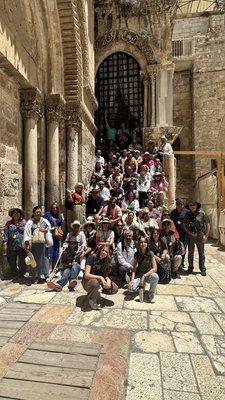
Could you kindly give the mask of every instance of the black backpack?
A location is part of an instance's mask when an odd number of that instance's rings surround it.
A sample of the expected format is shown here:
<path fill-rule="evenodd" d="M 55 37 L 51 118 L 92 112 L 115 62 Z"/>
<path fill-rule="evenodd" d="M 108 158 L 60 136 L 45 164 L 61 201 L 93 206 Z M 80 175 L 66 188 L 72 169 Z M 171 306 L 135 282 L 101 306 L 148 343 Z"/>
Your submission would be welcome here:
<path fill-rule="evenodd" d="M 159 283 L 162 284 L 168 284 L 171 280 L 171 265 L 170 261 L 164 260 L 159 263 L 157 263 L 157 273 L 159 277 Z"/>
<path fill-rule="evenodd" d="M 73 211 L 74 207 L 74 205 L 71 199 L 70 195 L 68 195 L 65 199 L 65 208 L 68 210 Z"/>

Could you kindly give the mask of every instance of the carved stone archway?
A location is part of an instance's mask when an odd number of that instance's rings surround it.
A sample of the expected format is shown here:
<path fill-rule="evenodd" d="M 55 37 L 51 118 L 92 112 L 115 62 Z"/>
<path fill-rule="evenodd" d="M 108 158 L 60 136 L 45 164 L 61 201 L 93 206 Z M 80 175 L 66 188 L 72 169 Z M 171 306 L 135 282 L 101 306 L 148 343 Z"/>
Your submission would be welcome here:
<path fill-rule="evenodd" d="M 111 54 L 117 51 L 122 51 L 127 53 L 133 56 L 137 61 L 141 67 L 142 71 L 146 69 L 148 65 L 155 63 L 152 50 L 150 44 L 149 38 L 145 37 L 138 33 L 127 29 L 119 29 L 115 30 L 109 31 L 102 36 L 97 38 L 95 43 L 96 55 L 96 73 L 99 66 L 104 59 Z"/>

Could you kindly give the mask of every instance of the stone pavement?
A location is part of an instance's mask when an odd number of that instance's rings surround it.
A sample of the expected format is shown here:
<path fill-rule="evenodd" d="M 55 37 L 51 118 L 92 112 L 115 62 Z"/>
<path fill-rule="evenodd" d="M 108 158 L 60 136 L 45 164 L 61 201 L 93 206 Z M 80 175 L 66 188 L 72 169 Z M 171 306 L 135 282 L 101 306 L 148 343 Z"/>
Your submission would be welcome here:
<path fill-rule="evenodd" d="M 27 303 L 28 315 L 30 306 L 30 317 L 16 332 L 12 330 L 8 340 L 0 349 L 0 377 L 5 376 L 10 368 L 34 341 L 63 340 L 100 344 L 102 348 L 96 374 L 92 384 L 90 400 L 142 400 L 225 400 L 225 253 L 218 250 L 216 246 L 207 243 L 207 254 L 206 263 L 208 274 L 205 278 L 198 273 L 178 279 L 165 286 L 159 284 L 156 304 L 140 303 L 138 297 L 130 299 L 121 288 L 116 296 L 105 296 L 105 304 L 101 311 L 93 311 L 87 306 L 85 294 L 81 286 L 74 292 L 70 292 L 65 288 L 62 293 L 49 292 L 45 284 L 27 286 L 16 283 L 0 286 L 0 322 L 7 309 L 18 303 Z M 0 330 L 0 337 L 4 329 L 4 325 Z"/>

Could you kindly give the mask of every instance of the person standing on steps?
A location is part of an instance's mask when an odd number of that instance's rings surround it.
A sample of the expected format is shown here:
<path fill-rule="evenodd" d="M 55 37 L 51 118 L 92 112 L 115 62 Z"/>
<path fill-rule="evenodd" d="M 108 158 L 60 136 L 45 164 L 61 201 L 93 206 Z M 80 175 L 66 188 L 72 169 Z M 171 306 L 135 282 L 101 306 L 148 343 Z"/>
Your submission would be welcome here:
<path fill-rule="evenodd" d="M 194 200 L 190 200 L 187 207 L 188 211 L 185 216 L 184 221 L 184 228 L 186 232 L 186 236 L 188 248 L 188 268 L 187 273 L 189 274 L 193 273 L 194 267 L 193 263 L 194 259 L 194 254 L 195 246 L 196 244 L 198 252 L 199 258 L 199 267 L 202 276 L 206 276 L 205 257 L 205 244 L 208 238 L 210 229 L 210 225 L 209 218 L 205 212 L 201 208 L 201 204 Z"/>

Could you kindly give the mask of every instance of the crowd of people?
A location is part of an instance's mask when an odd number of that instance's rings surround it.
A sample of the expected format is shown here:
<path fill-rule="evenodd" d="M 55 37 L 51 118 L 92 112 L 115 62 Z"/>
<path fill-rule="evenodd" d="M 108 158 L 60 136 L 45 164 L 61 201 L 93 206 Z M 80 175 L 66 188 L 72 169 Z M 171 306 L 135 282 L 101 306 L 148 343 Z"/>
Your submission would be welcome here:
<path fill-rule="evenodd" d="M 7 257 L 12 277 L 26 277 L 42 283 L 46 279 L 49 289 L 60 292 L 68 283 L 68 290 L 74 290 L 80 278 L 87 295 L 90 307 L 97 310 L 101 307 L 101 293 L 115 294 L 120 284 L 127 291 L 135 295 L 139 294 L 140 301 L 144 302 L 145 285 L 149 283 L 148 301 L 154 303 L 157 283 L 169 283 L 171 279 L 181 279 L 181 274 L 193 272 L 194 266 L 193 259 L 195 244 L 199 254 L 199 268 L 202 275 L 206 276 L 204 244 L 208 238 L 210 227 L 209 220 L 197 200 L 190 200 L 186 206 L 182 199 L 176 199 L 176 208 L 170 212 L 167 208 L 167 198 L 168 184 L 163 168 L 163 156 L 172 152 L 172 148 L 163 135 L 158 146 L 150 140 L 145 151 L 139 146 L 129 146 L 129 136 L 126 142 L 128 150 L 119 143 L 128 133 L 124 124 L 118 133 L 109 125 L 106 118 L 107 133 L 105 143 L 100 137 L 97 148 L 94 168 L 88 189 L 79 181 L 73 190 L 68 190 L 65 201 L 67 220 L 71 222 L 68 230 L 57 201 L 52 204 L 49 211 L 43 212 L 39 206 L 34 207 L 32 217 L 26 222 L 22 208 L 14 208 L 9 211 L 10 220 L 6 222 L 3 235 L 3 252 Z M 187 248 L 188 246 L 188 270 L 183 267 Z M 130 145 L 138 143 L 138 127 L 136 127 L 136 136 Z"/>

